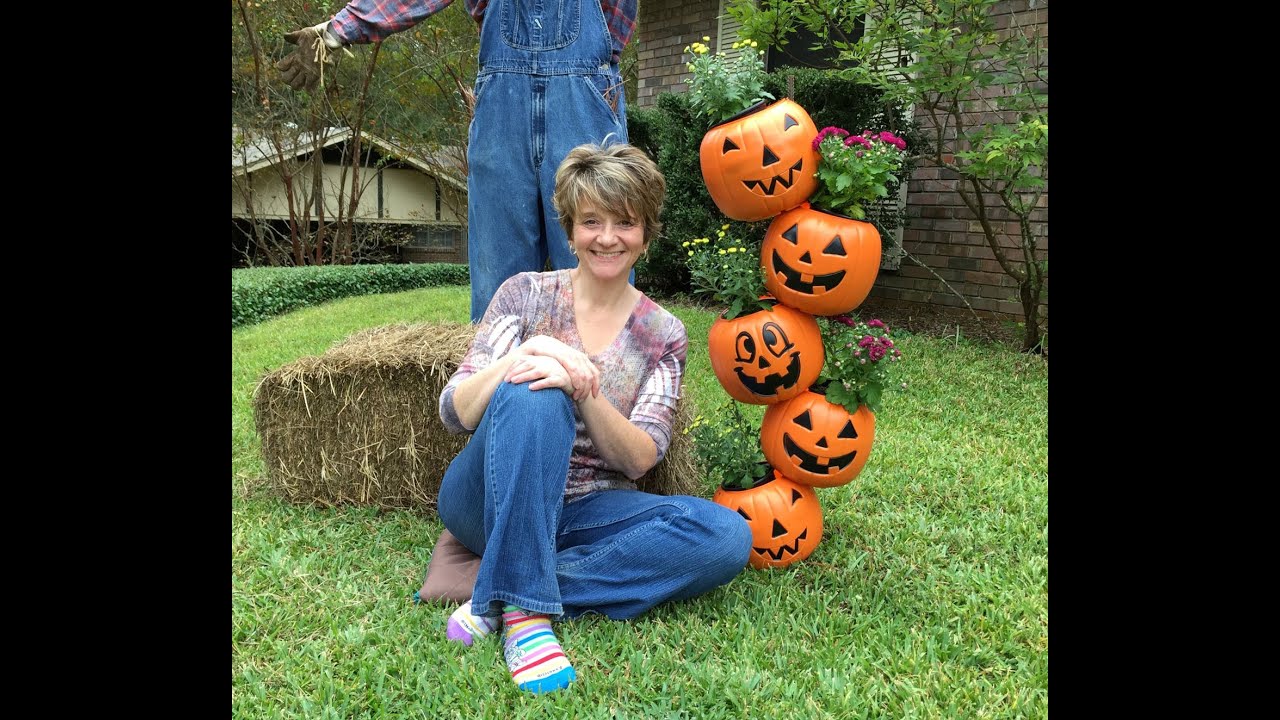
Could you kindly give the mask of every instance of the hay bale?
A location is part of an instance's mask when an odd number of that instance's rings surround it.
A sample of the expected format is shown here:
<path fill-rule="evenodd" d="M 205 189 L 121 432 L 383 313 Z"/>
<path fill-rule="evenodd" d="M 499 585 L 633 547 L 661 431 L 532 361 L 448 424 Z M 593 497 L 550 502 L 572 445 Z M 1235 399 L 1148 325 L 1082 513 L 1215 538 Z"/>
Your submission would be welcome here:
<path fill-rule="evenodd" d="M 471 436 L 448 434 L 437 414 L 439 394 L 462 359 L 475 333 L 471 324 L 443 323 L 385 326 L 356 333 L 319 356 L 303 357 L 264 376 L 255 390 L 254 411 L 270 488 L 291 502 L 324 505 L 356 504 L 395 508 L 420 507 L 433 510 L 445 469 Z M 679 432 L 693 420 L 689 401 L 682 401 L 677 409 L 672 444 L 665 459 L 637 484 L 644 490 L 657 493 L 705 495 L 688 436 Z"/>
<path fill-rule="evenodd" d="M 693 404 L 685 395 L 685 388 L 681 387 L 682 398 L 678 404 L 672 427 L 672 439 L 667 453 L 661 461 L 637 482 L 638 490 L 663 495 L 689 495 L 703 497 L 711 497 L 704 487 L 706 475 L 693 453 L 692 436 L 682 431 L 693 422 L 695 415 Z"/>

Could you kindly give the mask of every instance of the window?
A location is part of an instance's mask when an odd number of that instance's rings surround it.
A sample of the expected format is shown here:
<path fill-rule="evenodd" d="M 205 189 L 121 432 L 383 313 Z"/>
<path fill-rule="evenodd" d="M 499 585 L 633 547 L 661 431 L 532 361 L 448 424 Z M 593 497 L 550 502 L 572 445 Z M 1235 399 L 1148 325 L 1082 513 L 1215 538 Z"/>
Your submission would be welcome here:
<path fill-rule="evenodd" d="M 770 72 L 789 67 L 806 67 L 822 69 L 835 69 L 847 65 L 838 61 L 838 50 L 828 41 L 823 41 L 818 34 L 798 26 L 787 38 L 788 44 L 780 49 L 770 48 L 766 53 L 766 69 Z M 731 0 L 720 0 L 719 5 L 716 49 L 730 57 L 734 57 L 741 52 L 732 48 L 732 44 L 738 40 L 738 30 L 742 25 L 726 11 Z M 864 30 L 864 21 L 859 18 L 852 36 L 847 38 L 847 42 L 855 42 L 860 39 Z M 759 0 L 758 4 L 764 11 L 768 10 L 770 0 Z M 816 45 L 823 45 L 817 49 L 811 49 Z"/>
<path fill-rule="evenodd" d="M 769 48 L 766 59 L 766 69 L 771 72 L 784 68 L 793 67 L 800 68 L 835 69 L 846 67 L 849 63 L 838 60 L 839 52 L 829 40 L 823 40 L 818 34 L 798 25 L 787 38 L 788 44 L 781 48 Z M 854 26 L 854 33 L 846 39 L 851 43 L 860 39 L 864 31 L 864 21 L 861 17 Z"/>
<path fill-rule="evenodd" d="M 461 236 L 461 229 L 457 227 L 445 226 L 425 226 L 416 228 L 413 241 L 410 243 L 410 247 L 420 248 L 433 250 L 454 251 L 460 246 Z"/>

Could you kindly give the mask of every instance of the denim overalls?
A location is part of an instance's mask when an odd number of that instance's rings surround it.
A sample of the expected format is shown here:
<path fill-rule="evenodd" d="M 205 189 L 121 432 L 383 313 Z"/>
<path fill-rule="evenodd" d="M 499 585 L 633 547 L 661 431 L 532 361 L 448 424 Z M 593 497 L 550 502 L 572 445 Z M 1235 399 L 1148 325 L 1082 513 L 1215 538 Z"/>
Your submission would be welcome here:
<path fill-rule="evenodd" d="M 501 282 L 520 271 L 541 271 L 549 257 L 553 269 L 573 268 L 578 264 L 552 205 L 555 171 L 570 149 L 585 142 L 627 141 L 624 93 L 619 68 L 611 62 L 612 41 L 598 0 L 490 0 L 481 26 L 478 75 L 474 85 L 475 113 L 469 130 L 468 227 L 472 322 L 479 322 Z"/>

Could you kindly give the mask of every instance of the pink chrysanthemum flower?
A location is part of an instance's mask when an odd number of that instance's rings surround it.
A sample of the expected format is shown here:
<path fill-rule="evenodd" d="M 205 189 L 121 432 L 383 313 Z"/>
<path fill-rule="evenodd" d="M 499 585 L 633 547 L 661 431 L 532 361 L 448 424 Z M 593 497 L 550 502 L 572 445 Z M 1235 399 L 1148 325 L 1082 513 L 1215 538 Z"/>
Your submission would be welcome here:
<path fill-rule="evenodd" d="M 849 131 L 833 126 L 829 126 L 820 130 L 818 134 L 814 139 L 812 143 L 812 149 L 818 150 L 822 141 L 829 136 L 833 136 L 844 137 L 849 135 Z"/>

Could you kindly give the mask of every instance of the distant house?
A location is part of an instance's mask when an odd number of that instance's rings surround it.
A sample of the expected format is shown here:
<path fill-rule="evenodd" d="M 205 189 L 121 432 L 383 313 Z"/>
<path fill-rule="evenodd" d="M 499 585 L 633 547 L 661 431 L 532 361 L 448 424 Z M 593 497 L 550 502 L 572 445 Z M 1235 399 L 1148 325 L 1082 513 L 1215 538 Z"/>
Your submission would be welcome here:
<path fill-rule="evenodd" d="M 283 240 L 290 237 L 290 219 L 310 233 L 315 232 L 320 209 L 328 224 L 349 207 L 352 185 L 350 156 L 353 134 L 350 128 L 329 128 L 318 135 L 285 129 L 286 138 L 274 140 L 264 134 L 251 134 L 232 128 L 232 206 L 233 264 L 255 236 L 254 223 Z M 467 262 L 465 161 L 461 149 L 447 149 L 425 158 L 383 137 L 361 131 L 360 140 L 359 199 L 355 216 L 355 230 L 358 237 L 383 237 L 394 228 L 396 238 L 409 241 L 399 250 L 399 258 L 407 262 Z M 293 176 L 293 216 L 284 178 L 287 174 Z M 321 163 L 319 193 L 312 190 L 316 159 Z"/>

